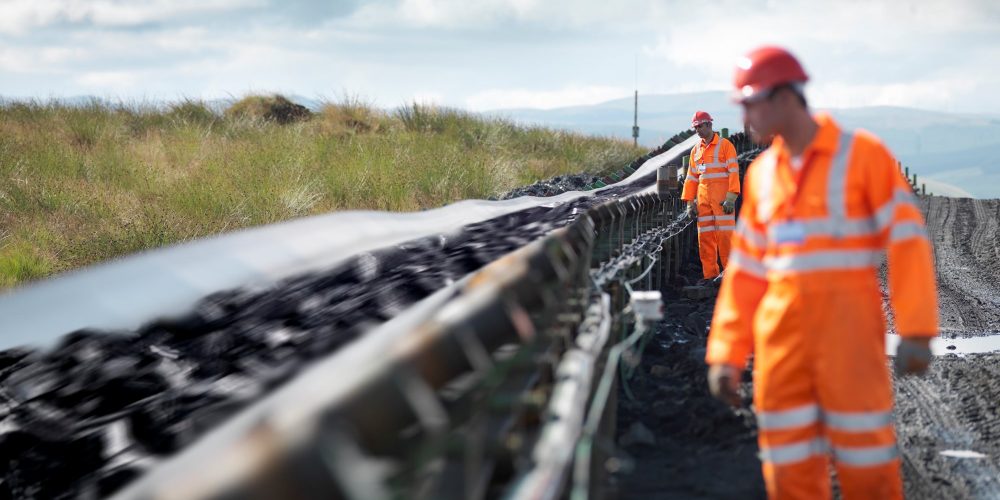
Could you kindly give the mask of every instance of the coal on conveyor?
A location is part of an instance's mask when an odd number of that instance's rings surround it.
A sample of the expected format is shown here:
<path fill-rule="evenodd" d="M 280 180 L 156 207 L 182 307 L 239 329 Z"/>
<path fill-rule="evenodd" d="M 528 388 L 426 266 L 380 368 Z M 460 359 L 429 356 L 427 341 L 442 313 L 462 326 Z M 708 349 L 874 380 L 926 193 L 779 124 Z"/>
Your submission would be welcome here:
<path fill-rule="evenodd" d="M 90 498 L 108 496 L 302 370 L 312 361 L 325 357 L 373 327 L 387 321 L 435 291 L 558 228 L 565 226 L 588 208 L 652 184 L 652 177 L 598 191 L 597 195 L 554 206 L 536 207 L 466 226 L 458 233 L 432 236 L 355 257 L 328 271 L 294 277 L 267 289 L 239 289 L 208 295 L 185 316 L 160 320 L 133 331 L 80 330 L 64 336 L 56 347 L 47 351 L 17 349 L 0 352 L 0 498 Z M 664 150 L 683 140 L 679 135 L 664 145 Z M 559 181 L 554 184 L 567 189 L 577 184 Z"/>

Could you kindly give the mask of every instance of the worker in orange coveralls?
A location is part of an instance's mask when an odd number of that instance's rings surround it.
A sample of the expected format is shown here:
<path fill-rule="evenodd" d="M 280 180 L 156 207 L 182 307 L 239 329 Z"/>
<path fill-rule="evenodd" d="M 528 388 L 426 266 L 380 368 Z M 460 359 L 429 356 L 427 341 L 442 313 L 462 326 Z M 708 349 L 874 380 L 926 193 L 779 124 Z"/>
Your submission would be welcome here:
<path fill-rule="evenodd" d="M 773 144 L 748 167 L 739 222 L 733 238 L 733 251 L 718 296 L 707 346 L 710 391 L 717 397 L 734 405 L 740 404 L 739 383 L 749 354 L 754 353 L 754 392 L 763 474 L 770 499 L 823 499 L 832 496 L 828 463 L 832 457 L 844 499 L 902 497 L 900 461 L 894 433 L 892 411 L 893 394 L 885 354 L 885 328 L 878 272 L 883 252 L 887 251 L 889 270 L 888 283 L 896 328 L 902 339 L 894 361 L 898 374 L 923 373 L 930 363 L 929 342 L 938 330 L 938 311 L 932 250 L 915 196 L 887 148 L 869 132 L 844 130 L 827 114 L 810 115 L 802 88 L 808 78 L 799 63 L 787 50 L 762 46 L 739 60 L 735 75 L 736 97 L 753 132 L 764 138 L 774 136 Z"/>
<path fill-rule="evenodd" d="M 690 156 L 690 164 L 683 187 L 681 199 L 688 202 L 688 214 L 694 214 L 697 210 L 699 251 L 703 272 L 703 283 L 720 276 L 719 262 L 720 258 L 723 268 L 727 265 L 730 253 L 732 233 L 736 226 L 735 203 L 740 191 L 740 183 L 736 149 L 731 142 L 722 138 L 712 130 L 712 118 L 707 112 L 697 111 L 692 120 L 692 126 L 702 140 L 693 149 Z"/>

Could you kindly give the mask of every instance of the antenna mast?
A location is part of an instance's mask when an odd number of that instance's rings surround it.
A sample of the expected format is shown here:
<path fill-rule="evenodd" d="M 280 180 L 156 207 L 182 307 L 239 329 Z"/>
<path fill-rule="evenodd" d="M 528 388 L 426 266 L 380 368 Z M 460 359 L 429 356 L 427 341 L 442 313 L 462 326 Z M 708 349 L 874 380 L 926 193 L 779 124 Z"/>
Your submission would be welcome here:
<path fill-rule="evenodd" d="M 634 106 L 634 120 L 632 130 L 632 134 L 634 142 L 634 146 L 637 146 L 637 141 L 639 134 L 639 127 L 637 123 L 638 98 L 637 81 L 637 75 L 638 57 L 636 53 L 635 58 L 635 83 Z"/>

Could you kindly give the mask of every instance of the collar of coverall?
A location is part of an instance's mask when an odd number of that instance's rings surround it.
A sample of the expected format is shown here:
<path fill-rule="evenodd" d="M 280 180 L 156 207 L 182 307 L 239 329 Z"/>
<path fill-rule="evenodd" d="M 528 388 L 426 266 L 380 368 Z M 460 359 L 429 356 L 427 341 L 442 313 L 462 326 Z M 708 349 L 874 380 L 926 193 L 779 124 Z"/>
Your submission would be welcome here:
<path fill-rule="evenodd" d="M 719 135 L 717 132 L 713 132 L 713 136 L 711 141 L 707 143 L 706 143 L 704 139 L 701 140 L 701 142 L 702 146 L 706 147 L 710 146 L 716 142 L 719 137 Z"/>
<path fill-rule="evenodd" d="M 815 136 L 803 152 L 802 158 L 810 158 L 813 153 L 828 153 L 832 154 L 836 149 L 839 142 L 840 130 L 839 126 L 828 113 L 818 113 L 813 116 L 819 127 Z M 782 137 L 776 136 L 773 141 L 773 146 L 778 153 L 783 163 L 787 162 L 790 153 Z"/>

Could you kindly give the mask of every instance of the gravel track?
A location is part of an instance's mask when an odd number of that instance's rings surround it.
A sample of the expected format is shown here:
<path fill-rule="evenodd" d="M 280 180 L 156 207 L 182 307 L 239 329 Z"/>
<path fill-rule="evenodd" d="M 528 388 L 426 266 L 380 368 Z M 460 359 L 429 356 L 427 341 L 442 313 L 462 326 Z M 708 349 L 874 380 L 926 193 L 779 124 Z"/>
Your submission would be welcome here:
<path fill-rule="evenodd" d="M 927 376 L 898 378 L 895 382 L 897 431 L 904 462 L 904 475 L 907 498 L 919 499 L 961 498 L 990 499 L 1000 498 L 1000 353 L 937 356 Z M 959 198 L 928 197 L 921 200 L 933 245 L 938 284 L 942 337 L 975 337 L 1000 331 L 1000 200 L 979 200 Z M 949 450 L 968 451 L 982 454 L 982 458 L 959 458 L 940 454 Z"/>
<path fill-rule="evenodd" d="M 1000 398 L 1000 353 L 967 356 L 947 355 L 936 359 L 929 373 L 923 377 L 909 377 L 896 380 L 896 426 L 903 458 L 906 496 L 912 499 L 957 499 L 961 498 L 990 499 L 1000 498 L 1000 416 L 997 411 Z M 970 451 L 985 455 L 981 458 L 958 458 L 940 454 L 949 451 Z"/>
<path fill-rule="evenodd" d="M 1000 200 L 980 200 L 961 198 L 928 197 L 920 199 L 934 247 L 941 315 L 941 331 L 944 336 L 971 336 L 1000 332 Z"/>

